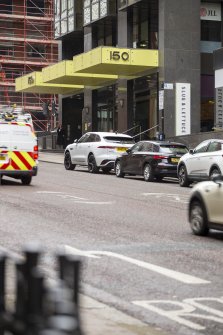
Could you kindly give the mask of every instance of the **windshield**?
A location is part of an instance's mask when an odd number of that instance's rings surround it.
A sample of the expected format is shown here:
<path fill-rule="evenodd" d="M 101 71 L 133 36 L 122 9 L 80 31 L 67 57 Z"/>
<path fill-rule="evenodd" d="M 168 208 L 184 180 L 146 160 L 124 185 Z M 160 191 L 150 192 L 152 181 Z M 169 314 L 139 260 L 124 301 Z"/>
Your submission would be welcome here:
<path fill-rule="evenodd" d="M 161 145 L 160 148 L 160 152 L 166 153 L 181 154 L 185 154 L 189 151 L 188 150 L 186 146 L 176 145 Z"/>
<path fill-rule="evenodd" d="M 105 136 L 104 139 L 105 141 L 110 142 L 116 143 L 127 144 L 133 144 L 135 143 L 134 139 L 130 137 L 118 136 Z"/>

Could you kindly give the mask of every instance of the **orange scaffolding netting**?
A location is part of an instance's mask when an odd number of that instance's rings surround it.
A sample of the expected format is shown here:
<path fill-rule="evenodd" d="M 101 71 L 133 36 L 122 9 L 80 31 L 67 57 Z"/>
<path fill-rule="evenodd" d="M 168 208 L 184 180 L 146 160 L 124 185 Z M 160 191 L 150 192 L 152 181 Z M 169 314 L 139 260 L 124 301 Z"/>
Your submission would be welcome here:
<path fill-rule="evenodd" d="M 35 124 L 35 119 L 38 130 L 45 130 L 48 126 L 49 120 L 44 120 L 41 112 L 44 102 L 51 102 L 57 100 L 57 96 L 25 93 L 19 93 L 15 92 L 15 79 L 33 71 L 40 71 L 44 67 L 58 62 L 58 42 L 54 40 L 54 0 L 1 0 L 0 3 L 0 106 L 11 105 L 15 105 L 22 106 L 26 112 L 31 113 Z"/>

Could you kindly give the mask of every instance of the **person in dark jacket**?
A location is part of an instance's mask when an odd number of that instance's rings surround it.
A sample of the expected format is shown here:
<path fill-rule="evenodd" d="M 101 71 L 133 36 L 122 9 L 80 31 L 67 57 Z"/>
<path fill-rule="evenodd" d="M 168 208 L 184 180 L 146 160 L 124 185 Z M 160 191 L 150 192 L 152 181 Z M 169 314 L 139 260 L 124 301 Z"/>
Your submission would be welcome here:
<path fill-rule="evenodd" d="M 60 123 L 57 129 L 57 144 L 60 148 L 64 148 L 65 140 L 65 132 L 61 124 Z"/>

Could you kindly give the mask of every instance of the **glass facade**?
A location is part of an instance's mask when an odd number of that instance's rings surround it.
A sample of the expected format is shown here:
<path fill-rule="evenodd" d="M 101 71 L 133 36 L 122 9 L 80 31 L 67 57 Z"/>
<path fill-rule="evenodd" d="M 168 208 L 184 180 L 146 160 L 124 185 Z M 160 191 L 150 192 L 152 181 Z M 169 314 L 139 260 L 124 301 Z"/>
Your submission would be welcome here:
<path fill-rule="evenodd" d="M 213 58 L 213 51 L 219 49 L 222 45 L 222 7 L 221 2 L 210 3 L 208 2 L 202 2 L 201 5 L 200 17 L 201 19 L 201 131 L 212 131 L 216 125 L 214 124 L 215 116 L 215 96 L 214 81 Z"/>

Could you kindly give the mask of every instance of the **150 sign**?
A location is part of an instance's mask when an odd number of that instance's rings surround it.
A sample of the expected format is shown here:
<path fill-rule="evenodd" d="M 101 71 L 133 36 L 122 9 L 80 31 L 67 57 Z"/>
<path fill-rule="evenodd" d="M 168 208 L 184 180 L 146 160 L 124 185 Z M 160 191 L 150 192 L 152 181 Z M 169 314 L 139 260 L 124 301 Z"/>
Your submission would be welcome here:
<path fill-rule="evenodd" d="M 119 60 L 128 61 L 129 59 L 129 53 L 127 52 L 114 51 L 110 51 L 110 60 L 119 61 Z"/>

